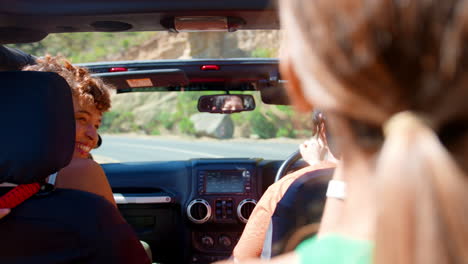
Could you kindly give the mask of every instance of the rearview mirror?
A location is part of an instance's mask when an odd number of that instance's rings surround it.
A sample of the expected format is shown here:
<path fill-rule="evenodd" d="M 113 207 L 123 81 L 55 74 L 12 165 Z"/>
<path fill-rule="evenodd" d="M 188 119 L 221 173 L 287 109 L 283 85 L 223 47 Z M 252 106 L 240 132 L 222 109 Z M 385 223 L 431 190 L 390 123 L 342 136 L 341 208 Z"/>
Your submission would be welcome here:
<path fill-rule="evenodd" d="M 255 101 L 252 95 L 245 95 L 237 94 L 235 95 L 224 94 L 220 95 L 207 95 L 199 97 L 198 105 L 198 109 L 200 112 L 219 113 L 233 113 L 245 111 L 251 111 L 255 109 Z"/>

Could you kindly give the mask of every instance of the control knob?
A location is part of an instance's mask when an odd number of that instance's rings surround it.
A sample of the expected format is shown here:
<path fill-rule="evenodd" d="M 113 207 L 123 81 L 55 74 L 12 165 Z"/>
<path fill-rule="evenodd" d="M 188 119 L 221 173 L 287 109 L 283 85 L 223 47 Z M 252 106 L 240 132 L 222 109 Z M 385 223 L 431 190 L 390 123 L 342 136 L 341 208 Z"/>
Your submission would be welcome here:
<path fill-rule="evenodd" d="M 214 240 L 211 236 L 207 235 L 206 235 L 202 237 L 201 240 L 202 245 L 207 248 L 210 248 L 214 246 Z"/>
<path fill-rule="evenodd" d="M 220 243 L 223 247 L 228 248 L 232 245 L 232 242 L 230 237 L 225 235 L 221 235 L 219 238 L 219 245 Z"/>

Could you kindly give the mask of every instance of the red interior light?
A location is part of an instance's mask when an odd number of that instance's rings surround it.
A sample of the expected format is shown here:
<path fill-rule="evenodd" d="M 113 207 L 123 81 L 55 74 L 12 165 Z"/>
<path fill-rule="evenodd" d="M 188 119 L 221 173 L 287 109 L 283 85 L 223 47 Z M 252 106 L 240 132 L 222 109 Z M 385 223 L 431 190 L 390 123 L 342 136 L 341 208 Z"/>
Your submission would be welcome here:
<path fill-rule="evenodd" d="M 110 72 L 119 72 L 128 71 L 128 69 L 124 67 L 113 67 L 108 70 Z"/>
<path fill-rule="evenodd" d="M 216 71 L 220 70 L 220 66 L 216 65 L 203 65 L 202 67 L 201 65 L 201 70 L 205 71 L 209 71 L 212 70 Z"/>

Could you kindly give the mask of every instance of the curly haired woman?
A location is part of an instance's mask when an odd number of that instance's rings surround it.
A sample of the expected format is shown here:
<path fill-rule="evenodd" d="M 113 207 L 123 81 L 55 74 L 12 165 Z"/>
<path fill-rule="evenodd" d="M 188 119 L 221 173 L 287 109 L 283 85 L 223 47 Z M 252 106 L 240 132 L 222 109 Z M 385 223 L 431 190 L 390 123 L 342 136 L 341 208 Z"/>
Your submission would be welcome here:
<path fill-rule="evenodd" d="M 75 147 L 72 161 L 69 165 L 61 170 L 55 175 L 51 175 L 49 182 L 54 183 L 57 187 L 74 189 L 91 192 L 102 196 L 115 205 L 113 194 L 105 174 L 100 165 L 91 159 L 88 159 L 90 150 L 96 146 L 99 138 L 97 131 L 101 123 L 103 113 L 109 110 L 111 106 L 110 97 L 110 92 L 111 86 L 106 84 L 98 78 L 92 76 L 86 68 L 73 65 L 63 57 L 46 55 L 45 57 L 37 59 L 35 65 L 30 65 L 23 68 L 24 71 L 32 71 L 55 72 L 65 79 L 71 88 L 73 97 L 74 111 L 76 123 L 76 130 Z"/>

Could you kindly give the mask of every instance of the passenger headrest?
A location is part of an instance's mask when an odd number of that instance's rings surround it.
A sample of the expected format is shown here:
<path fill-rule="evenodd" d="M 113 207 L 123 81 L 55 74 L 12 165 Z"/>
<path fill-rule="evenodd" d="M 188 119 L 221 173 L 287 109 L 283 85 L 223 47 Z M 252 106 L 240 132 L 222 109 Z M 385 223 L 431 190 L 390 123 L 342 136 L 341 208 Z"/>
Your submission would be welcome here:
<path fill-rule="evenodd" d="M 36 64 L 35 60 L 37 59 L 33 56 L 28 54 L 20 50 L 0 45 L 0 70 L 5 71 L 21 70 L 24 66 L 32 64 Z"/>
<path fill-rule="evenodd" d="M 66 81 L 56 73 L 25 71 L 23 72 L 0 72 L 1 87 L 0 92 L 0 120 L 1 124 L 0 135 L 2 141 L 0 155 L 0 182 L 7 182 L 19 184 L 43 181 L 47 176 L 59 170 L 69 164 L 73 155 L 75 136 L 75 126 L 72 95 L 71 90 Z"/>

